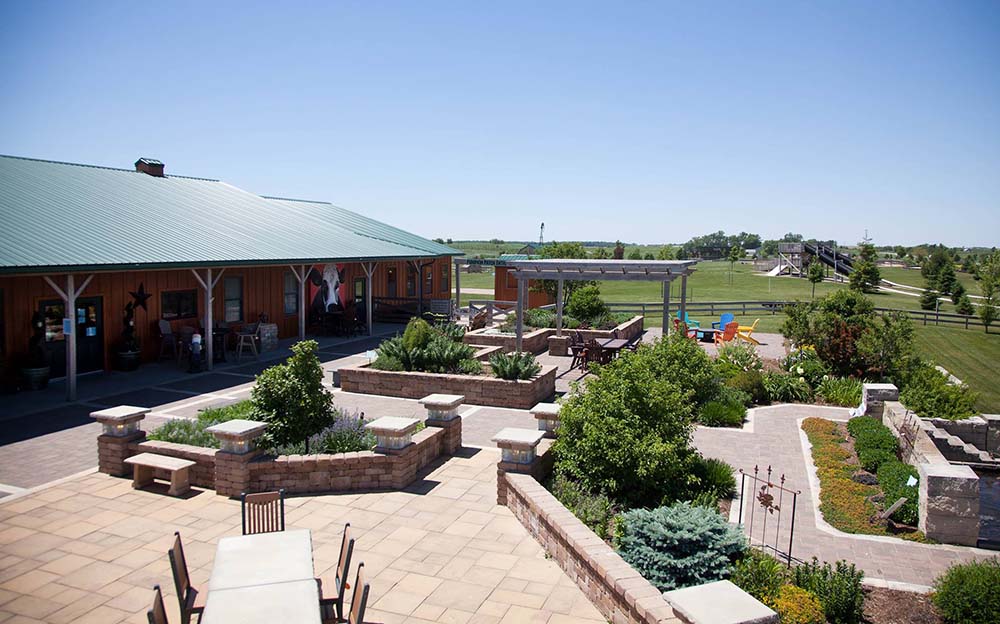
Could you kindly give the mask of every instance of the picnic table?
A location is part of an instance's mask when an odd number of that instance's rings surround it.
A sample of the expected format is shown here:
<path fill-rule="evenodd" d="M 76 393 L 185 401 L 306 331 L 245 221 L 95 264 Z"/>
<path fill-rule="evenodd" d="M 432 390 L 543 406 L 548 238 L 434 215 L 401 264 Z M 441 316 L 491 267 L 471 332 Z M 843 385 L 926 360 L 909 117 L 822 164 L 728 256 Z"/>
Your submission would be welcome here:
<path fill-rule="evenodd" d="M 310 624 L 320 624 L 319 593 L 313 570 L 311 535 L 310 530 L 290 530 L 286 531 L 223 538 L 219 540 L 212 572 L 208 585 L 208 595 L 201 624 L 261 624 L 282 621 Z"/>

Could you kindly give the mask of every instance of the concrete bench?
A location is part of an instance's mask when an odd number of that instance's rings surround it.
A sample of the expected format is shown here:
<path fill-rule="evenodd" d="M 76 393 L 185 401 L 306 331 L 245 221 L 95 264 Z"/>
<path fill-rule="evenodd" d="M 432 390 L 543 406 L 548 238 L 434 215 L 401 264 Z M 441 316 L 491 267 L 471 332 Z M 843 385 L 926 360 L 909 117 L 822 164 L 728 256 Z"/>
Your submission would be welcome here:
<path fill-rule="evenodd" d="M 181 496 L 190 490 L 190 468 L 195 465 L 193 461 L 150 453 L 142 453 L 123 460 L 125 464 L 133 465 L 133 489 L 140 489 L 151 484 L 154 479 L 153 473 L 154 469 L 167 470 L 170 474 L 170 487 L 167 493 L 174 496 Z"/>

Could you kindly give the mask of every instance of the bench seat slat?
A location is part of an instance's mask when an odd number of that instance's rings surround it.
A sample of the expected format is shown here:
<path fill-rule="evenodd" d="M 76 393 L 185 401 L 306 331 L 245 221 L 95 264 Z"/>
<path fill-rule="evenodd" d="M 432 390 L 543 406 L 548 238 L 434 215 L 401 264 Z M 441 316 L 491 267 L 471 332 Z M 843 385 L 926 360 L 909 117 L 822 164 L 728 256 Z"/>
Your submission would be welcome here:
<path fill-rule="evenodd" d="M 153 468 L 171 470 L 178 470 L 194 466 L 196 462 L 190 460 L 151 453 L 142 453 L 125 459 L 124 463 L 132 465 L 136 464 Z"/>

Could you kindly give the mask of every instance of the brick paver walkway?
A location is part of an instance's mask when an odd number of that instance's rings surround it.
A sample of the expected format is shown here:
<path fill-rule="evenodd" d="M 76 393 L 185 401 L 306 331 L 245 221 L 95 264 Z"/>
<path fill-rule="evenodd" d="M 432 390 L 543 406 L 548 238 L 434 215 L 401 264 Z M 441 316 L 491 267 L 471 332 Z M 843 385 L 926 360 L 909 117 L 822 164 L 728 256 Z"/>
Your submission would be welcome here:
<path fill-rule="evenodd" d="M 704 455 L 725 460 L 735 468 L 751 472 L 756 464 L 762 468 L 773 466 L 775 478 L 783 473 L 787 478 L 786 486 L 801 491 L 796 518 L 793 555 L 800 559 L 815 557 L 831 562 L 841 558 L 853 562 L 864 570 L 868 579 L 923 586 L 927 586 L 953 562 L 997 554 L 982 550 L 945 545 L 924 545 L 889 537 L 860 536 L 843 533 L 819 522 L 813 504 L 814 489 L 808 477 L 798 421 L 802 418 L 814 416 L 846 421 L 848 414 L 847 409 L 802 405 L 782 405 L 755 409 L 751 423 L 742 430 L 698 427 L 694 436 L 695 444 Z M 787 545 L 788 517 L 785 517 L 780 542 Z"/>
<path fill-rule="evenodd" d="M 312 529 L 315 572 L 322 575 L 336 565 L 343 524 L 349 521 L 357 538 L 353 562 L 364 561 L 372 586 L 367 622 L 397 623 L 456 622 L 505 623 L 540 622 L 559 623 L 604 621 L 598 612 L 505 507 L 496 505 L 496 451 L 467 449 L 462 456 L 448 459 L 404 491 L 293 497 L 286 501 L 287 527 Z M 240 503 L 203 490 L 184 500 L 166 496 L 162 486 L 152 491 L 133 491 L 130 480 L 92 473 L 34 493 L 0 500 L 0 622 L 92 623 L 144 622 L 154 582 L 162 585 L 171 622 L 180 621 L 167 554 L 175 529 L 181 532 L 194 583 L 204 585 L 211 572 L 217 539 L 240 532 Z"/>

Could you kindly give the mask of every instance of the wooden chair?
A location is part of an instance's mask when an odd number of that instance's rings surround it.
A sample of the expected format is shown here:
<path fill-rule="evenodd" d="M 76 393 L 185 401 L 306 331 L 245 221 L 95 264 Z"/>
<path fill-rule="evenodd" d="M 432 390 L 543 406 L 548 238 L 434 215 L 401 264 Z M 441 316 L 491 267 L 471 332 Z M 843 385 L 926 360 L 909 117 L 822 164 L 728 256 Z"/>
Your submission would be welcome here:
<path fill-rule="evenodd" d="M 180 335 L 178 343 L 179 347 L 178 352 L 178 363 L 186 356 L 190 355 L 192 351 L 192 347 L 193 337 L 196 332 L 195 328 L 189 325 L 183 325 L 180 330 Z"/>
<path fill-rule="evenodd" d="M 346 523 L 344 530 L 338 563 L 333 577 L 322 577 L 317 579 L 320 595 L 320 604 L 323 622 L 339 622 L 343 620 L 344 601 L 346 596 L 346 590 L 351 588 L 347 581 L 355 540 L 351 535 L 350 523 Z"/>
<path fill-rule="evenodd" d="M 160 335 L 161 345 L 159 359 L 163 359 L 168 346 L 170 351 L 170 355 L 172 359 L 178 359 L 178 346 L 176 337 L 172 330 L 170 323 L 163 319 L 158 320 L 158 327 Z"/>
<path fill-rule="evenodd" d="M 738 332 L 738 323 L 734 321 L 726 325 L 721 333 L 716 333 L 714 337 L 714 341 L 717 346 L 735 340 Z"/>
<path fill-rule="evenodd" d="M 722 313 L 719 321 L 711 322 L 711 327 L 715 329 L 722 329 L 729 323 L 735 320 L 734 314 L 730 313 Z"/>
<path fill-rule="evenodd" d="M 352 597 L 351 607 L 347 620 L 348 624 L 364 624 L 364 618 L 370 591 L 370 587 L 367 581 L 364 572 L 364 564 L 362 561 L 358 567 L 355 585 Z"/>
<path fill-rule="evenodd" d="M 284 508 L 284 489 L 274 492 L 268 492 L 252 494 L 241 493 L 242 531 L 243 535 L 281 531 L 285 531 Z"/>
<path fill-rule="evenodd" d="M 758 317 L 751 326 L 738 326 L 737 337 L 744 341 L 749 342 L 755 345 L 760 345 L 759 341 L 752 337 L 752 335 L 758 324 L 760 319 Z"/>
<path fill-rule="evenodd" d="M 181 540 L 179 532 L 175 532 L 174 546 L 168 552 L 179 604 L 182 624 L 190 624 L 192 614 L 201 614 L 204 610 L 205 601 L 204 594 L 191 585 Z"/>
<path fill-rule="evenodd" d="M 259 323 L 252 323 L 243 328 L 237 335 L 238 339 L 236 349 L 236 354 L 237 362 L 240 362 L 245 349 L 248 346 L 255 359 L 258 357 L 257 343 L 259 330 Z"/>
<path fill-rule="evenodd" d="M 159 584 L 154 585 L 154 596 L 152 606 L 147 612 L 148 624 L 168 624 L 168 620 L 166 614 L 161 592 Z"/>

